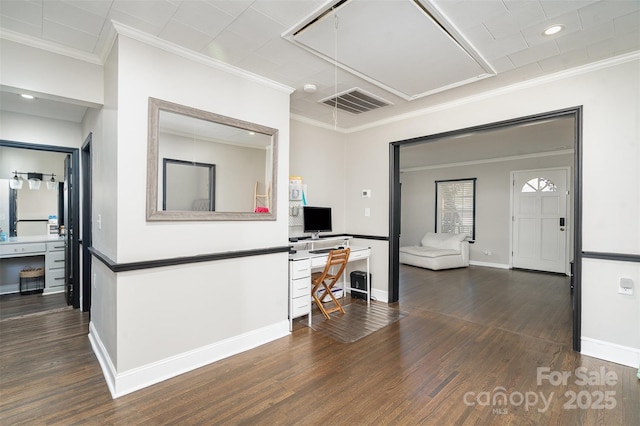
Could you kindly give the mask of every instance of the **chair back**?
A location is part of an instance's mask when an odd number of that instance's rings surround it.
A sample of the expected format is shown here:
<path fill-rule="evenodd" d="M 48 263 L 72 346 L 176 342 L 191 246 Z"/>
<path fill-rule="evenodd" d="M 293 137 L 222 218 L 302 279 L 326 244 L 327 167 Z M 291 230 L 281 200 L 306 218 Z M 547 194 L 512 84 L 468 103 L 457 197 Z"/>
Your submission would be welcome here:
<path fill-rule="evenodd" d="M 343 273 L 348 261 L 350 253 L 350 248 L 343 249 L 338 249 L 330 251 L 327 262 L 319 280 L 320 283 L 326 279 L 330 279 L 332 284 L 337 282 Z M 338 270 L 333 273 L 330 273 L 332 267 L 339 266 Z"/>

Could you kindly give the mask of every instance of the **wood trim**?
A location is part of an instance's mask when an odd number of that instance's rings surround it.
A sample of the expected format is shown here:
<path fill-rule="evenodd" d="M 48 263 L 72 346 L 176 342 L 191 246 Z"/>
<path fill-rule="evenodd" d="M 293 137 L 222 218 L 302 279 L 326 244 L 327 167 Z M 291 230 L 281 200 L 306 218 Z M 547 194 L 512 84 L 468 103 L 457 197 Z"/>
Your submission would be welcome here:
<path fill-rule="evenodd" d="M 289 246 L 274 247 L 259 249 L 240 251 L 236 251 L 212 253 L 202 255 L 179 257 L 153 260 L 123 263 L 118 263 L 99 251 L 93 247 L 89 247 L 89 252 L 113 272 L 123 272 L 150 269 L 161 267 L 172 266 L 196 263 L 229 259 L 280 253 L 289 252 Z"/>
<path fill-rule="evenodd" d="M 147 173 L 146 204 L 146 221 L 273 221 L 277 219 L 278 157 L 278 137 L 279 133 L 278 129 L 273 128 L 174 103 L 150 97 L 148 97 L 148 104 Z M 246 212 L 189 211 L 172 211 L 158 210 L 159 140 L 159 129 L 160 111 L 165 111 L 250 131 L 270 136 L 272 141 L 271 182 L 271 190 L 270 211 L 266 213 Z"/>
<path fill-rule="evenodd" d="M 583 258 L 595 259 L 616 261 L 629 262 L 633 262 L 640 263 L 640 254 L 617 253 L 603 252 L 597 252 L 585 251 L 581 253 Z"/>

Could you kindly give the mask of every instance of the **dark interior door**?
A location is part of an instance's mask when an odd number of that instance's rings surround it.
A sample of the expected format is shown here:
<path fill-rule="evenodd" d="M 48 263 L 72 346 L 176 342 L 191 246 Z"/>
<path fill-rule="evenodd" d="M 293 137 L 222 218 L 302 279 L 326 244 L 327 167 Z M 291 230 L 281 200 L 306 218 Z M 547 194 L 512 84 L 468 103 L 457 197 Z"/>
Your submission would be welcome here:
<path fill-rule="evenodd" d="M 65 227 L 65 291 L 67 303 L 75 308 L 80 308 L 79 273 L 79 259 L 78 255 L 79 251 L 78 231 L 79 221 L 79 195 L 77 190 L 79 178 L 76 172 L 79 168 L 79 162 L 78 155 L 67 155 L 64 166 L 65 170 L 65 176 L 63 192 L 63 223 Z"/>

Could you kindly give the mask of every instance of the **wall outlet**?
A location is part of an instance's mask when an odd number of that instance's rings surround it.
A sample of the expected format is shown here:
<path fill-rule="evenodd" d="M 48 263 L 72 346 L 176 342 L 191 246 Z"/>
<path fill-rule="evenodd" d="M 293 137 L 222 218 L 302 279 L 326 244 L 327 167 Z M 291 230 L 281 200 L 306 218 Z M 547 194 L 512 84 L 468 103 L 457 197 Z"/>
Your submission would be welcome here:
<path fill-rule="evenodd" d="M 485 250 L 484 253 L 484 255 L 488 256 L 492 255 L 492 252 L 489 250 Z"/>
<path fill-rule="evenodd" d="M 370 208 L 365 208 L 364 211 L 364 216 L 366 217 L 370 217 Z"/>
<path fill-rule="evenodd" d="M 632 279 L 628 278 L 620 278 L 619 283 L 618 293 L 620 294 L 627 295 L 633 295 L 634 285 L 634 283 Z"/>

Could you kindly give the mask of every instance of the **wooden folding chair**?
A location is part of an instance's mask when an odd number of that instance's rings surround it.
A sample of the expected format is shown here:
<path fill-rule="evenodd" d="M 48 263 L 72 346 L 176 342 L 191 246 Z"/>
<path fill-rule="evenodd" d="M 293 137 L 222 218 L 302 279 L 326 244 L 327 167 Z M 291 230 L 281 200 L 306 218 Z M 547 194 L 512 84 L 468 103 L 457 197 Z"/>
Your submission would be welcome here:
<path fill-rule="evenodd" d="M 327 319 L 330 319 L 330 313 L 338 311 L 344 315 L 345 311 L 333 294 L 332 289 L 343 273 L 347 264 L 350 253 L 350 248 L 344 249 L 338 249 L 330 251 L 327 262 L 323 271 L 312 274 L 312 297 L 319 309 Z M 322 304 L 326 297 L 330 297 L 335 306 L 328 309 Z M 324 292 L 320 298 L 317 293 L 322 285 Z"/>

